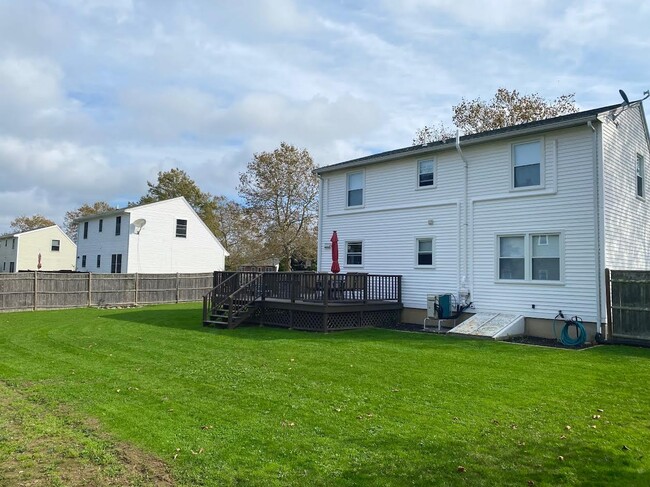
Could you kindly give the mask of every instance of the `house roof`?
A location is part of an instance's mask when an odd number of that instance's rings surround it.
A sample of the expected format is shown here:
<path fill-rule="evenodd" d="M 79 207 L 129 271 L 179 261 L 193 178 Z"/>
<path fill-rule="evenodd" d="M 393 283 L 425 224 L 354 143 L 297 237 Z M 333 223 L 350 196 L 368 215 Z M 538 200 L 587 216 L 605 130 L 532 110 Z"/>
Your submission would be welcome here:
<path fill-rule="evenodd" d="M 0 239 L 2 239 L 16 237 L 45 229 L 54 227 L 58 227 L 58 225 L 54 224 L 56 225 L 51 225 L 40 227 L 35 229 L 29 230 L 22 232 L 9 233 L 2 235 L 0 235 Z"/>
<path fill-rule="evenodd" d="M 619 108 L 622 104 L 617 104 L 542 120 L 520 124 L 492 130 L 462 136 L 459 138 L 461 146 L 466 146 L 494 140 L 576 126 L 580 125 L 589 121 L 596 121 L 600 114 Z M 429 143 L 425 145 L 416 145 L 371 155 L 321 167 L 314 171 L 318 175 L 344 169 L 356 167 L 393 160 L 411 155 L 416 156 L 424 155 L 455 148 L 456 138 L 450 138 L 445 140 Z M 633 105 L 641 101 L 636 101 L 629 104 Z"/>
<path fill-rule="evenodd" d="M 131 206 L 122 209 L 118 209 L 106 212 L 93 214 L 80 217 L 74 220 L 75 223 L 79 223 L 90 220 L 115 216 L 130 213 L 135 210 L 156 205 L 165 204 L 172 201 L 181 200 L 185 203 L 190 210 L 195 214 L 197 218 L 217 243 L 224 251 L 226 256 L 230 255 L 223 245 L 192 207 L 182 195 L 181 197 L 172 198 L 141 205 Z"/>

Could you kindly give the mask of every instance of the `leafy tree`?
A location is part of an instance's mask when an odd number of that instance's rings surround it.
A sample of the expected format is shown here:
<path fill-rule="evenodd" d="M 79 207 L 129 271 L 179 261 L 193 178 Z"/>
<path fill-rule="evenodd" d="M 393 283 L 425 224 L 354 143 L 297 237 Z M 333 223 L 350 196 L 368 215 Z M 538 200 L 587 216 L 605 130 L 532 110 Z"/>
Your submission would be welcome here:
<path fill-rule="evenodd" d="M 282 142 L 280 147 L 271 152 L 256 153 L 248 164 L 245 172 L 240 174 L 239 194 L 246 204 L 246 211 L 250 221 L 258 234 L 266 252 L 281 259 L 281 269 L 291 269 L 291 259 L 308 254 L 314 255 L 316 250 L 315 232 L 317 213 L 318 179 L 313 172 L 315 168 L 314 161 L 306 149 L 299 150 L 295 146 Z"/>
<path fill-rule="evenodd" d="M 10 226 L 11 230 L 16 233 L 23 232 L 36 229 L 51 226 L 56 224 L 53 221 L 40 214 L 38 214 L 31 216 L 20 216 L 11 221 Z"/>
<path fill-rule="evenodd" d="M 77 209 L 66 212 L 64 219 L 64 229 L 67 235 L 75 242 L 77 241 L 77 233 L 78 225 L 75 220 L 82 217 L 111 211 L 115 209 L 112 205 L 104 201 L 99 201 L 92 204 L 88 204 L 86 203 Z"/>
<path fill-rule="evenodd" d="M 554 117 L 577 112 L 578 108 L 575 102 L 575 93 L 563 95 L 553 100 L 546 100 L 536 93 L 525 95 L 515 90 L 510 91 L 505 88 L 499 88 L 491 100 L 485 101 L 479 98 L 472 100 L 463 99 L 459 104 L 452 107 L 453 114 L 452 120 L 456 127 L 466 134 L 471 134 Z M 456 132 L 442 124 L 438 126 L 426 126 L 416 132 L 416 136 L 413 141 L 414 145 L 443 140 Z"/>

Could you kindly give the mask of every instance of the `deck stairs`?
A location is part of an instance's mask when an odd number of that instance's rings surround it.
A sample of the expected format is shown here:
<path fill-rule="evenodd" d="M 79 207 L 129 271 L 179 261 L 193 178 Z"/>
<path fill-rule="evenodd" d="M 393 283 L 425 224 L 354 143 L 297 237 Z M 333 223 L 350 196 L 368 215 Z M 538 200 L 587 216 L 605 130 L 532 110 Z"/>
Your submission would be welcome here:
<path fill-rule="evenodd" d="M 257 308 L 258 302 L 250 303 L 246 306 L 242 307 L 235 306 L 232 315 L 230 313 L 230 307 L 228 302 L 214 308 L 210 314 L 209 319 L 204 322 L 204 325 L 219 328 L 235 328 L 248 319 L 254 313 Z"/>
<path fill-rule="evenodd" d="M 514 314 L 498 313 L 476 313 L 455 327 L 448 331 L 448 334 L 460 336 L 485 338 L 497 340 L 503 340 L 513 336 L 524 335 L 525 320 L 523 316 Z"/>

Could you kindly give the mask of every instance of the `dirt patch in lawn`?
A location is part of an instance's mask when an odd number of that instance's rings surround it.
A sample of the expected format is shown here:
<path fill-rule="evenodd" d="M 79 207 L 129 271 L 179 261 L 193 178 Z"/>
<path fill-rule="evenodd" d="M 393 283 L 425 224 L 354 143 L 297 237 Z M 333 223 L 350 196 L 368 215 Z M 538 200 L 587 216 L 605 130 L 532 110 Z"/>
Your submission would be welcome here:
<path fill-rule="evenodd" d="M 63 485 L 68 486 L 170 486 L 174 484 L 167 465 L 155 456 L 126 443 L 116 441 L 100 429 L 98 422 L 79 418 L 71 412 L 59 407 L 53 409 L 28 399 L 18 390 L 0 381 L 0 457 L 4 459 L 0 464 L 0 485 L 9 485 L 22 487 Z"/>

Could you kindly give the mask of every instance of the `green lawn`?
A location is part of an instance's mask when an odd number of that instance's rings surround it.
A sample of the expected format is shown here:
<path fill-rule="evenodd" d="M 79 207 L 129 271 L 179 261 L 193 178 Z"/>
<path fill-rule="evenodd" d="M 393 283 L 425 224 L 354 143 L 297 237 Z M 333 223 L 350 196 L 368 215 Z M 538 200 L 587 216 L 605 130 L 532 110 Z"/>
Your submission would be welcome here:
<path fill-rule="evenodd" d="M 11 459 L 0 472 L 0 485 L 13 482 L 39 468 L 52 485 L 66 485 L 65 458 L 82 459 L 82 464 L 70 467 L 104 472 L 95 485 L 125 482 L 156 485 L 165 468 L 179 485 L 531 485 L 650 485 L 650 350 L 610 345 L 573 351 L 380 330 L 366 330 L 321 334 L 255 327 L 232 330 L 203 329 L 198 304 L 116 310 L 90 309 L 25 313 L 0 314 L 0 446 L 0 455 Z M 156 468 L 137 477 L 128 476 L 142 468 L 120 468 L 125 451 L 138 451 L 137 461 Z M 59 446 L 43 448 L 37 438 L 53 440 Z"/>

